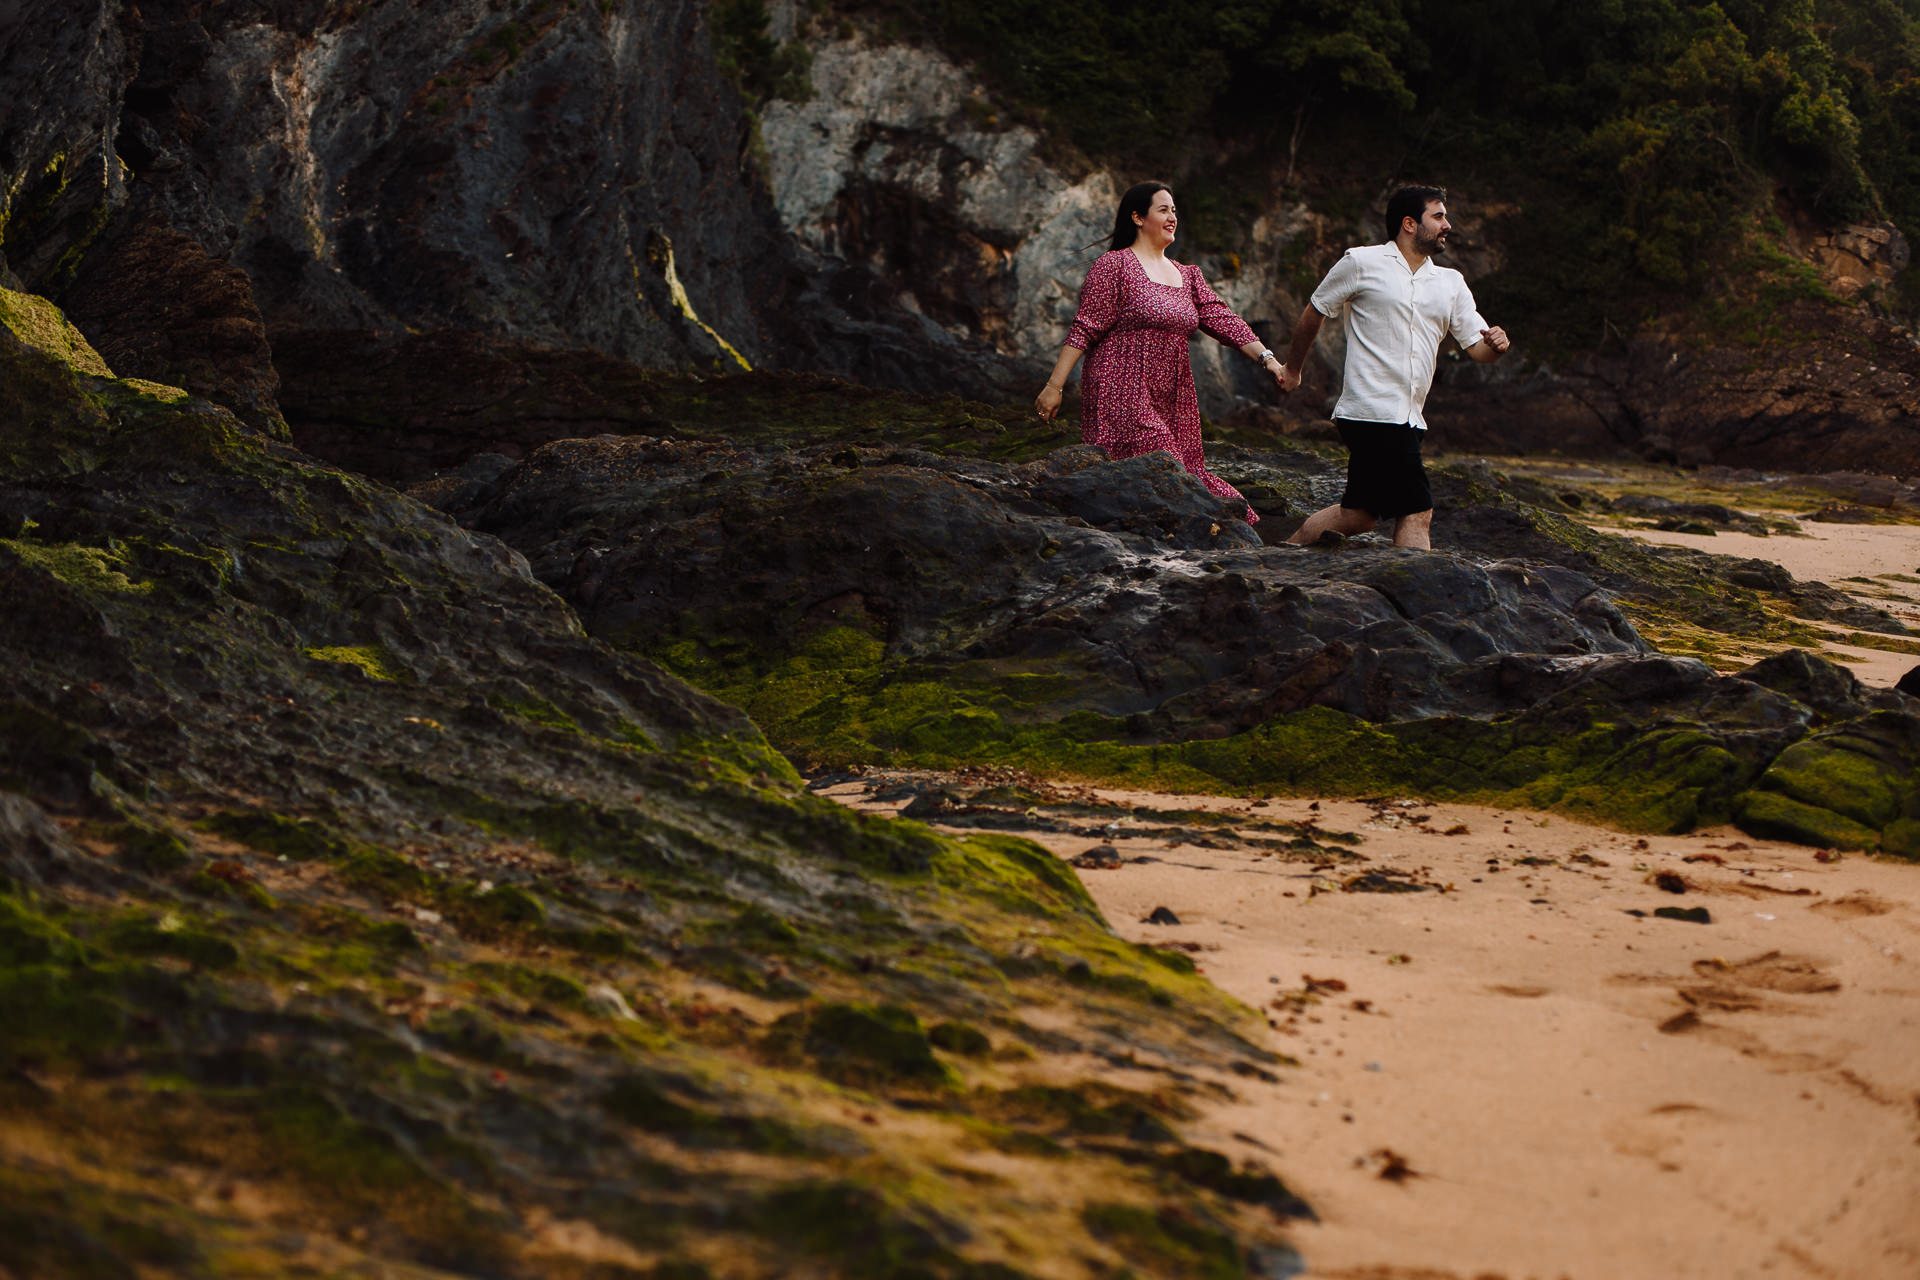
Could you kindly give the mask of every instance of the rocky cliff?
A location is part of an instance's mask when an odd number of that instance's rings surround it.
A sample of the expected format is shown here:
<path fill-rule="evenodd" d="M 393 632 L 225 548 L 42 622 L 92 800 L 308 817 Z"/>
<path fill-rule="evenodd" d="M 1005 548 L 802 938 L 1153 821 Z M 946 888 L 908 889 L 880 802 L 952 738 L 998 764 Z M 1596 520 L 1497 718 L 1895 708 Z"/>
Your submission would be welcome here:
<path fill-rule="evenodd" d="M 1280 1063 L 1241 1034 L 1258 1023 L 1204 984 L 1186 958 L 1119 943 L 1068 870 L 1038 848 L 1002 835 L 949 839 L 909 821 L 870 821 L 814 797 L 740 712 L 591 637 L 514 551 L 382 486 L 319 464 L 178 387 L 120 378 L 44 298 L 0 292 L 0 905 L 0 1269 L 19 1276 L 287 1273 L 623 1278 L 919 1275 L 986 1280 L 1131 1267 L 1145 1275 L 1284 1274 L 1298 1267 L 1279 1226 L 1307 1210 L 1271 1172 L 1180 1138 L 1197 1098 L 1222 1095 L 1225 1066 L 1267 1075 Z"/>
<path fill-rule="evenodd" d="M 759 39 L 806 52 L 791 74 L 750 104 L 715 62 L 715 12 L 703 3 L 401 5 L 90 3 L 14 5 L 0 37 L 0 83 L 13 87 L 0 126 L 1 251 L 16 282 L 56 298 L 117 369 L 186 386 L 270 429 L 291 421 L 311 449 L 377 435 L 393 450 L 526 405 L 534 418 L 620 427 L 633 416 L 575 388 L 602 377 L 605 359 L 651 368 L 800 367 L 915 390 L 1024 400 L 1057 349 L 1118 189 L 1141 176 L 1080 157 L 937 47 L 887 36 L 883 26 L 779 3 Z M 1792 288 L 1715 318 L 1682 316 L 1551 353 L 1534 340 L 1524 302 L 1497 316 L 1521 341 L 1518 356 L 1493 370 L 1448 365 L 1433 399 L 1437 442 L 1460 449 L 1568 449 L 1804 470 L 1920 468 L 1914 412 L 1920 362 L 1910 333 L 1872 317 L 1872 302 L 1905 267 L 1906 243 L 1890 224 L 1825 228 L 1794 221 L 1780 242 Z M 1238 148 L 1228 178 L 1189 158 L 1196 202 L 1183 242 L 1226 298 L 1272 344 L 1283 343 L 1315 277 L 1344 245 L 1372 239 L 1387 175 L 1356 162 L 1324 209 L 1305 204 L 1279 159 Z M 1322 415 L 1338 390 L 1339 331 L 1329 326 L 1307 388 L 1284 407 L 1235 354 L 1203 338 L 1193 347 L 1204 409 L 1216 418 L 1255 408 L 1280 428 Z M 1528 296 L 1502 279 L 1508 243 L 1534 218 L 1484 181 L 1454 192 L 1462 232 L 1452 262 L 1505 300 Z M 518 450 L 526 432 L 478 441 Z"/>
<path fill-rule="evenodd" d="M 164 1 L 137 6 L 96 2 L 77 23 L 64 6 L 30 7 L 12 22 L 0 68 L 17 108 L 0 126 L 10 184 L 5 256 L 21 281 L 66 303 L 76 323 L 129 372 L 179 381 L 261 419 L 275 416 L 275 367 L 293 372 L 278 393 L 293 414 L 324 388 L 298 376 L 315 365 L 375 357 L 410 332 L 469 333 L 523 345 L 588 349 L 645 366 L 753 363 L 788 352 L 787 292 L 797 284 L 747 153 L 747 120 L 713 63 L 703 4 L 363 5 L 284 3 L 216 7 Z"/>

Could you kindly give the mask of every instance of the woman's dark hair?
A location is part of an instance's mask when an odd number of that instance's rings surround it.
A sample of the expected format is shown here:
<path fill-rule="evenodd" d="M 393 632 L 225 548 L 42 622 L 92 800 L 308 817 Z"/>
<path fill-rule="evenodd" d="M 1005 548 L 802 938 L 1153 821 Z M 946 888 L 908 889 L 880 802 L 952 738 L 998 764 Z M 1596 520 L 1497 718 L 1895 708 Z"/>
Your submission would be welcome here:
<path fill-rule="evenodd" d="M 1388 200 L 1385 212 L 1385 219 L 1389 240 L 1399 236 L 1405 218 L 1412 217 L 1418 225 L 1422 220 L 1428 205 L 1434 202 L 1444 202 L 1447 198 L 1445 189 L 1432 186 L 1410 185 L 1395 190 Z"/>
<path fill-rule="evenodd" d="M 1145 216 L 1152 206 L 1153 198 L 1159 191 L 1166 190 L 1171 194 L 1171 186 L 1162 182 L 1143 182 L 1130 187 L 1121 198 L 1116 215 L 1115 226 L 1109 242 L 1109 251 L 1131 247 L 1140 230 L 1131 219 L 1136 214 Z"/>

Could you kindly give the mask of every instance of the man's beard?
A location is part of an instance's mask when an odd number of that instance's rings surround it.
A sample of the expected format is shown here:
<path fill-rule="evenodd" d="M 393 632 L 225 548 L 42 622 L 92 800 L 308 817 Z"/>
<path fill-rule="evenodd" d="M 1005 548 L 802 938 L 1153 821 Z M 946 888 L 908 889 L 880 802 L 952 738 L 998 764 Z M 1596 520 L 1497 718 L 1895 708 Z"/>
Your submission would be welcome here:
<path fill-rule="evenodd" d="M 1448 232 L 1436 233 L 1430 238 L 1416 234 L 1415 250 L 1425 256 L 1434 256 L 1446 249 L 1445 240 Z"/>

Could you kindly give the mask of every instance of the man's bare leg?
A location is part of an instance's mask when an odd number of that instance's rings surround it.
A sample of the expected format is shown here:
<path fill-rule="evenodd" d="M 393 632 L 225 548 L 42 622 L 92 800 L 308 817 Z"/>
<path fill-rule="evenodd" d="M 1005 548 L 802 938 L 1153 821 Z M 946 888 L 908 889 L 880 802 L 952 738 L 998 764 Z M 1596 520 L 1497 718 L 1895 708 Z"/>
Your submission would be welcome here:
<path fill-rule="evenodd" d="M 1321 534 L 1329 530 L 1348 536 L 1370 531 L 1376 524 L 1376 518 L 1362 509 L 1351 509 L 1335 504 L 1313 514 L 1286 540 L 1297 545 L 1309 545 L 1319 538 Z"/>
<path fill-rule="evenodd" d="M 1398 519 L 1393 537 L 1393 545 L 1422 550 L 1431 550 L 1430 531 L 1433 512 L 1429 510 L 1405 515 Z"/>

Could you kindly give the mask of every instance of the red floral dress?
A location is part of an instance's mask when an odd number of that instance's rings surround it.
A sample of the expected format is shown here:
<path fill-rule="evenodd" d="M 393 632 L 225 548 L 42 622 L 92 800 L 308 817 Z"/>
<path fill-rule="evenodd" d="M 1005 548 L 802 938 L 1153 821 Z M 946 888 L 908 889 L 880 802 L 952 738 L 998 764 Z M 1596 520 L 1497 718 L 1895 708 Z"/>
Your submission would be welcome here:
<path fill-rule="evenodd" d="M 1103 446 L 1117 459 L 1162 450 L 1172 453 L 1188 471 L 1219 496 L 1246 503 L 1238 490 L 1206 469 L 1201 445 L 1200 418 L 1187 342 L 1197 328 L 1235 348 L 1258 340 L 1256 334 L 1209 288 L 1197 266 L 1178 264 L 1184 283 L 1175 287 L 1153 281 L 1131 248 L 1105 252 L 1090 269 L 1081 289 L 1079 308 L 1064 344 L 1087 352 L 1082 375 L 1082 441 Z M 1245 519 L 1256 523 L 1260 517 L 1248 505 Z"/>

